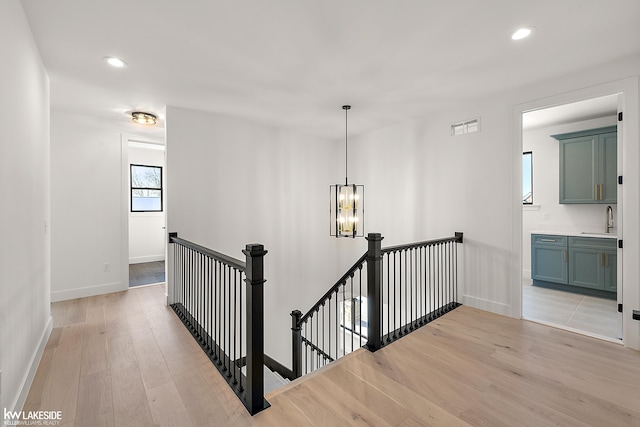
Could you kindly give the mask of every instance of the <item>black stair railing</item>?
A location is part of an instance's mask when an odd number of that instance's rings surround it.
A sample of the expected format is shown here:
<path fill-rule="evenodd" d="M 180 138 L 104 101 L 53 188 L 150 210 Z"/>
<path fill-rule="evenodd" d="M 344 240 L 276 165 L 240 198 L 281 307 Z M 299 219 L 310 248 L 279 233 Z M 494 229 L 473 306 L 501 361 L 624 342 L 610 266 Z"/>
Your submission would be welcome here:
<path fill-rule="evenodd" d="M 173 286 L 170 305 L 235 393 L 252 415 L 270 406 L 264 398 L 263 366 L 264 362 L 264 303 L 263 285 L 264 281 L 264 256 L 267 252 L 261 244 L 248 244 L 243 252 L 246 260 L 241 261 L 178 237 L 177 233 L 169 233 L 169 242 L 173 248 L 172 254 Z M 246 362 L 246 374 L 241 371 Z"/>
<path fill-rule="evenodd" d="M 458 261 L 457 244 L 463 242 L 463 233 L 457 233 L 452 237 L 386 248 L 380 247 L 383 237 L 378 233 L 371 233 L 367 236 L 368 250 L 312 307 L 305 315 L 297 309 L 292 312 L 292 370 L 295 378 L 309 373 L 364 345 L 370 351 L 375 351 L 439 317 L 460 305 L 457 301 L 458 273 Z"/>

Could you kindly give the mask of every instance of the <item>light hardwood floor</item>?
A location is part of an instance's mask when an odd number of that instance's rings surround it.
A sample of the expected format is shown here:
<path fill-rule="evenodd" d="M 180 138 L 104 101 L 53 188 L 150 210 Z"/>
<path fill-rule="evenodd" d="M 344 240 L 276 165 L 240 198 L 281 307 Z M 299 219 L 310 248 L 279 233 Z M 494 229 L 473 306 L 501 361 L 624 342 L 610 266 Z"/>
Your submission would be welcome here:
<path fill-rule="evenodd" d="M 163 286 L 152 286 L 119 293 L 52 304 L 54 328 L 25 406 L 25 410 L 63 410 L 64 426 L 296 426 L 385 425 L 482 426 L 640 426 L 640 354 L 622 346 L 525 321 L 507 318 L 463 306 L 374 354 L 361 349 L 308 376 L 295 381 L 266 395 L 272 407 L 251 418 L 172 311 L 163 305 Z"/>

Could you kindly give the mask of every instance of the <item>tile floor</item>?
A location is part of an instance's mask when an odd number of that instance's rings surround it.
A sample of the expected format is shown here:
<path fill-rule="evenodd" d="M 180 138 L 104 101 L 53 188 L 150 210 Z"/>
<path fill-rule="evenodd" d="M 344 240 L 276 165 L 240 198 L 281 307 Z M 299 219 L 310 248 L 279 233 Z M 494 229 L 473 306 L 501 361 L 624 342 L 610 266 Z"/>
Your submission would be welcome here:
<path fill-rule="evenodd" d="M 523 284 L 523 319 L 538 321 L 549 324 L 585 332 L 592 335 L 605 337 L 611 339 L 618 339 L 617 322 L 617 302 L 612 300 L 560 291 L 531 285 L 531 279 L 524 279 Z"/>
<path fill-rule="evenodd" d="M 160 283 L 165 282 L 165 261 L 157 261 L 155 262 L 141 263 L 129 265 L 129 286 L 132 287 Z"/>

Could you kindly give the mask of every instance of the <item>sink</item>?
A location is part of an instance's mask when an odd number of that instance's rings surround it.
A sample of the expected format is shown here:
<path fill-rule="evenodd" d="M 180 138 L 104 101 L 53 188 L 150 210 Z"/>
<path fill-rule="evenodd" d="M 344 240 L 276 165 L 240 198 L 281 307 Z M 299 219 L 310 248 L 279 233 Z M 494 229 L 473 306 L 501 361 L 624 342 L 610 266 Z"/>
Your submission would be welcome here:
<path fill-rule="evenodd" d="M 613 233 L 592 232 L 591 232 L 582 232 L 579 234 L 588 235 L 601 236 L 605 237 L 609 237 L 613 238 L 617 237 L 617 235 Z"/>

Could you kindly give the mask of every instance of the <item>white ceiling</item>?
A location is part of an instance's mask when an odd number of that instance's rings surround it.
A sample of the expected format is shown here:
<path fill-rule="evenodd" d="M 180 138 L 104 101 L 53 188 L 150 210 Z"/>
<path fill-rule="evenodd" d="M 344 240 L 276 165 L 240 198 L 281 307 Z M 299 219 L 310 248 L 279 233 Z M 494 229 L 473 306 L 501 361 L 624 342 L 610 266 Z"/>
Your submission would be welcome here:
<path fill-rule="evenodd" d="M 345 102 L 354 106 L 348 116 L 350 132 L 357 133 L 422 116 L 446 105 L 540 81 L 640 53 L 640 1 L 636 0 L 394 0 L 132 0 L 87 1 L 83 0 L 21 0 L 51 80 L 51 101 L 53 109 L 84 113 L 107 119 L 127 121 L 124 112 L 137 108 L 163 114 L 165 104 L 230 115 L 334 139 L 342 136 Z M 510 40 L 511 33 L 520 26 L 536 26 L 534 37 L 517 42 Z M 105 66 L 103 56 L 118 56 L 130 64 L 124 71 Z"/>
<path fill-rule="evenodd" d="M 618 111 L 618 95 L 610 95 L 547 108 L 528 112 L 523 114 L 523 129 L 531 129 L 546 126 L 571 123 L 579 121 L 612 116 L 616 115 Z"/>

